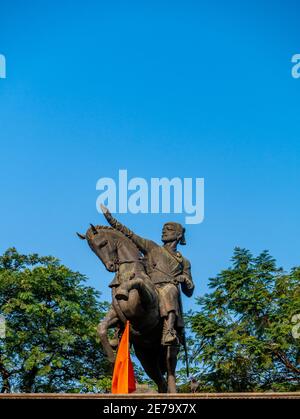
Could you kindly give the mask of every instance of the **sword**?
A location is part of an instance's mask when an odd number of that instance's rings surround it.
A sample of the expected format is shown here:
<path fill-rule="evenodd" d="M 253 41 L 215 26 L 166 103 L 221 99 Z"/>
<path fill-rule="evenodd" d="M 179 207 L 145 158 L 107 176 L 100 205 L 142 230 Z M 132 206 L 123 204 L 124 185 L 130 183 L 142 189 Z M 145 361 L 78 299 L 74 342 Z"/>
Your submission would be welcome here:
<path fill-rule="evenodd" d="M 187 348 L 185 332 L 185 325 L 183 326 L 182 337 L 182 344 L 184 348 L 185 355 L 186 369 L 187 378 L 189 378 L 189 364 Z M 183 324 L 184 324 L 183 312 L 183 308 L 181 294 L 181 290 L 179 290 L 179 305 L 181 313 Z"/>

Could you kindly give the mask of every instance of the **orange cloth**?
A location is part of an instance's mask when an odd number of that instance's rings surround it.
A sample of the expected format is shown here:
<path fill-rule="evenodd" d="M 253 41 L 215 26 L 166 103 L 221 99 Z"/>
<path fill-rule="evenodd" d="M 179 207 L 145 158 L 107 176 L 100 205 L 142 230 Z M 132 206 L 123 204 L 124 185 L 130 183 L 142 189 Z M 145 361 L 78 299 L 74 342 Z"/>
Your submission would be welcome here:
<path fill-rule="evenodd" d="M 127 321 L 126 327 L 122 336 L 118 350 L 113 372 L 112 385 L 112 394 L 126 394 L 131 393 L 136 390 L 135 380 L 133 367 L 130 356 L 129 347 L 129 321 Z"/>

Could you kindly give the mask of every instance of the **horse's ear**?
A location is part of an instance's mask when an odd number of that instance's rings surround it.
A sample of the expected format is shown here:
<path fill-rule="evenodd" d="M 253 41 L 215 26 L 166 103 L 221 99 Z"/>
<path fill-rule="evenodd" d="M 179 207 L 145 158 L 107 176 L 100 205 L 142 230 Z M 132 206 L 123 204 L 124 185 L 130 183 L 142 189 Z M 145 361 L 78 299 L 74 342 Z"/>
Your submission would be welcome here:
<path fill-rule="evenodd" d="M 77 236 L 82 240 L 85 240 L 86 238 L 86 236 L 81 234 L 77 232 L 76 231 Z"/>
<path fill-rule="evenodd" d="M 94 235 L 96 235 L 98 232 L 95 226 L 91 223 L 90 224 L 91 228 Z"/>

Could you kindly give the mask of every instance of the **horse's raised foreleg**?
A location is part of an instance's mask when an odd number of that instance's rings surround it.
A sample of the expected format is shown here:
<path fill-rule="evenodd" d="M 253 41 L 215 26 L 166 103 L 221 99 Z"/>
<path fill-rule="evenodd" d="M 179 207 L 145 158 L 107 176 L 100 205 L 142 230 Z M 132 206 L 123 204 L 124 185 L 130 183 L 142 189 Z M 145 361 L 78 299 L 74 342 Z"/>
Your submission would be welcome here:
<path fill-rule="evenodd" d="M 104 319 L 100 322 L 97 328 L 97 331 L 100 338 L 101 343 L 106 354 L 107 354 L 108 360 L 113 364 L 115 360 L 115 356 L 108 339 L 108 333 L 107 333 L 109 328 L 116 326 L 119 321 L 119 319 L 114 309 L 110 308 L 109 312 L 107 314 Z"/>
<path fill-rule="evenodd" d="M 135 289 L 139 292 L 140 297 L 142 304 L 147 306 L 151 305 L 155 303 L 157 297 L 154 288 L 154 286 L 150 286 L 145 280 L 141 279 L 132 279 L 123 282 L 117 290 L 115 297 L 120 300 L 128 300 L 130 290 Z"/>

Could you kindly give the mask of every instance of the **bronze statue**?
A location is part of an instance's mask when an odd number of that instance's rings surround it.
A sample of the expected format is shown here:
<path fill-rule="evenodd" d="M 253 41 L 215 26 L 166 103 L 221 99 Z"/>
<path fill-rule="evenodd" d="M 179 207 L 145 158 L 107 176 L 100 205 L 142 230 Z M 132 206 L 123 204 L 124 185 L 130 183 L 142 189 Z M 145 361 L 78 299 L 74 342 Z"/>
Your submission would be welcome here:
<path fill-rule="evenodd" d="M 110 285 L 112 289 L 112 305 L 107 315 L 98 326 L 98 331 L 103 347 L 107 354 L 110 361 L 114 363 L 114 354 L 111 343 L 108 339 L 108 328 L 115 327 L 122 330 L 128 318 L 131 323 L 131 335 L 130 339 L 135 349 L 135 353 L 149 377 L 157 384 L 159 392 L 176 392 L 176 383 L 175 374 L 179 344 L 185 345 L 183 317 L 179 283 L 183 292 L 188 296 L 192 295 L 194 287 L 190 270 L 190 263 L 177 250 L 178 243 L 185 244 L 184 229 L 180 224 L 171 222 L 164 225 L 162 233 L 163 247 L 154 242 L 138 236 L 126 227 L 113 218 L 108 209 L 102 206 L 102 210 L 111 227 L 97 226 L 91 225 L 85 236 L 78 234 L 80 238 L 87 239 L 89 245 L 104 264 L 107 270 L 116 274 Z M 167 382 L 163 376 L 167 371 Z"/>

